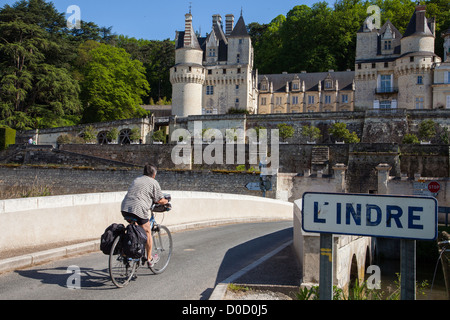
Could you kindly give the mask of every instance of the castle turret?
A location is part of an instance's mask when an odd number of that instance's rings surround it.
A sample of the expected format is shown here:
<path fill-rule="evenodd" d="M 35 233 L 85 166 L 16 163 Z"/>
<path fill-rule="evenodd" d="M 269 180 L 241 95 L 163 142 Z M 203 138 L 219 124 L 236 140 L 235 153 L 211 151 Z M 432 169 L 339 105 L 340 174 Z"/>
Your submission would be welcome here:
<path fill-rule="evenodd" d="M 202 99 L 203 85 L 205 81 L 205 69 L 202 64 L 203 56 L 203 52 L 199 44 L 192 25 L 192 15 L 189 13 L 185 15 L 185 31 L 176 33 L 175 43 L 176 47 L 175 54 L 175 65 L 170 70 L 170 80 L 172 84 L 172 114 L 177 116 L 184 117 L 190 115 L 202 115 Z"/>
<path fill-rule="evenodd" d="M 444 61 L 446 62 L 450 62 L 450 26 L 442 35 L 442 36 L 444 39 Z"/>

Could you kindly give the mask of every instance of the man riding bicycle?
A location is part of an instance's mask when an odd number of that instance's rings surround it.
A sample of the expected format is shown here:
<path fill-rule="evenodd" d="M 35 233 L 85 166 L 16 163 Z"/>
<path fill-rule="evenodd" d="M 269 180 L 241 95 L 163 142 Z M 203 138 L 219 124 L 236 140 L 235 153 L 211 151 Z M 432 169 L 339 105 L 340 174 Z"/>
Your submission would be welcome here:
<path fill-rule="evenodd" d="M 146 231 L 147 237 L 146 249 L 148 254 L 147 259 L 148 265 L 151 266 L 158 262 L 159 258 L 157 255 L 151 257 L 152 249 L 152 243 L 151 228 L 149 212 L 153 204 L 156 203 L 163 205 L 167 204 L 168 200 L 164 197 L 159 184 L 155 179 L 157 171 L 156 166 L 147 163 L 144 167 L 144 171 L 143 175 L 135 179 L 132 183 L 121 205 L 122 216 L 123 215 L 125 219 L 131 218 Z"/>

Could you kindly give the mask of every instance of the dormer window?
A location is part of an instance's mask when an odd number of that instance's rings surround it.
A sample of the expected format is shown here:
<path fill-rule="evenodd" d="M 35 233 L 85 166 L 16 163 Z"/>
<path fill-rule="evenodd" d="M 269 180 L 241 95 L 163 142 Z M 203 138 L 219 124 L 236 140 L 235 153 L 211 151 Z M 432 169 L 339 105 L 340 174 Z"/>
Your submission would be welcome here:
<path fill-rule="evenodd" d="M 332 80 L 325 80 L 325 89 L 332 89 L 333 84 Z"/>

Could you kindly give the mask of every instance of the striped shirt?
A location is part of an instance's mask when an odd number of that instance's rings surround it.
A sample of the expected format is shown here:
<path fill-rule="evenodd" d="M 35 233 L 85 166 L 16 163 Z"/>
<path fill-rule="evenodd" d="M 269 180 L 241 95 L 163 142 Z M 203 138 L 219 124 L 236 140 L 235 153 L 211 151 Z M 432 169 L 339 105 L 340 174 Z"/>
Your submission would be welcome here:
<path fill-rule="evenodd" d="M 134 214 L 143 219 L 149 219 L 149 211 L 153 203 L 160 201 L 164 196 L 161 190 L 159 183 L 154 179 L 148 176 L 144 175 L 143 176 L 136 178 L 132 183 L 121 205 L 121 211 L 122 211 Z"/>

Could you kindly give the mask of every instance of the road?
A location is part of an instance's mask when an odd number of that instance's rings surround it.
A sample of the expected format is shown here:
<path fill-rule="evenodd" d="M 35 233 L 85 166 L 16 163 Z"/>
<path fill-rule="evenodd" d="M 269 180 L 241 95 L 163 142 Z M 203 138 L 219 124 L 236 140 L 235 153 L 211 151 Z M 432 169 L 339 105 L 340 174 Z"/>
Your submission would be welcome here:
<path fill-rule="evenodd" d="M 172 259 L 164 274 L 154 275 L 146 268 L 139 268 L 137 279 L 124 288 L 118 290 L 109 280 L 107 256 L 99 252 L 68 258 L 27 269 L 0 275 L 0 299 L 44 300 L 93 300 L 132 299 L 159 300 L 207 300 L 217 284 L 286 242 L 292 239 L 292 222 L 282 221 L 276 222 L 237 224 L 173 233 L 174 249 Z M 78 268 L 80 276 L 79 289 L 70 289 L 69 287 L 77 286 L 73 271 Z"/>

